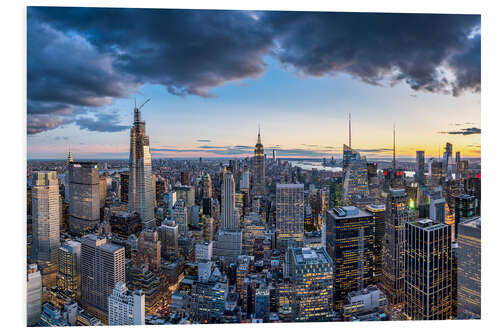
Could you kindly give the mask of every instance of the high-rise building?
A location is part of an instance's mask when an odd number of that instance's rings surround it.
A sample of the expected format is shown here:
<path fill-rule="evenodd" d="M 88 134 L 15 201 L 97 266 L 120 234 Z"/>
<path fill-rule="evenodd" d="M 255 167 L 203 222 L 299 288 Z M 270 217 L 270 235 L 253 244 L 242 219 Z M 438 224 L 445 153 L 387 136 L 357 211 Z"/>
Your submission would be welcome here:
<path fill-rule="evenodd" d="M 404 305 L 403 312 L 408 319 L 415 320 L 441 320 L 450 319 L 452 312 L 452 260 L 451 237 L 451 225 L 437 222 L 430 219 L 419 219 L 421 220 L 406 223 L 404 254 Z"/>
<path fill-rule="evenodd" d="M 127 172 L 123 172 L 121 173 L 120 174 L 120 180 L 121 194 L 120 198 L 122 202 L 127 203 L 128 203 L 129 185 L 129 173 Z"/>
<path fill-rule="evenodd" d="M 131 128 L 130 137 L 129 177 L 129 187 L 128 202 L 129 212 L 138 212 L 142 220 L 144 228 L 151 228 L 155 226 L 154 203 L 151 162 L 151 157 L 149 145 L 149 136 L 146 135 L 145 121 L 141 120 L 141 114 L 138 107 L 134 107 L 134 123 Z"/>
<path fill-rule="evenodd" d="M 213 249 L 213 242 L 211 241 L 203 241 L 201 242 L 196 244 L 195 247 L 195 261 L 198 262 L 209 261 L 212 259 Z"/>
<path fill-rule="evenodd" d="M 70 197 L 69 190 L 70 186 L 69 185 L 69 164 L 74 161 L 71 153 L 69 150 L 66 166 L 65 179 L 65 192 L 64 196 L 65 200 L 64 199 L 65 203 L 69 203 L 69 195 Z"/>
<path fill-rule="evenodd" d="M 36 264 L 32 264 L 28 266 L 27 273 L 27 326 L 33 326 L 37 325 L 40 319 L 41 310 L 42 290 L 42 279 L 41 274 Z"/>
<path fill-rule="evenodd" d="M 203 199 L 207 199 L 212 198 L 212 181 L 209 173 L 205 173 L 202 180 L 202 197 Z"/>
<path fill-rule="evenodd" d="M 100 175 L 99 178 L 99 192 L 100 204 L 100 208 L 103 208 L 105 204 L 107 191 L 107 177 L 104 175 Z"/>
<path fill-rule="evenodd" d="M 176 259 L 179 254 L 179 249 L 178 240 L 179 236 L 178 227 L 174 220 L 163 220 L 162 225 L 158 228 L 161 244 L 161 248 L 162 256 L 167 259 L 172 260 Z"/>
<path fill-rule="evenodd" d="M 354 197 L 369 197 L 368 172 L 366 158 L 361 156 L 357 151 L 350 149 L 350 147 L 344 147 L 344 155 L 348 159 L 344 162 L 348 164 L 344 167 L 345 171 L 343 180 L 342 201 L 342 205 L 350 205 L 354 203 L 353 200 Z"/>
<path fill-rule="evenodd" d="M 342 309 L 342 304 L 349 291 L 360 290 L 374 283 L 374 254 L 375 232 L 375 222 L 371 213 L 353 206 L 329 209 L 326 213 L 326 249 L 329 255 L 334 261 L 335 265 L 334 269 L 335 273 L 334 285 L 335 303 L 335 309 L 339 311 Z"/>
<path fill-rule="evenodd" d="M 458 319 L 481 319 L 481 217 L 475 217 L 473 218 L 464 218 L 458 225 L 458 235 L 457 239 L 458 247 L 457 259 L 458 263 L 457 280 L 458 295 L 457 306 L 457 311 Z"/>
<path fill-rule="evenodd" d="M 455 230 L 455 239 L 457 239 L 458 226 L 460 222 L 463 218 L 470 218 L 474 216 L 479 215 L 478 204 L 478 200 L 473 196 L 466 194 L 463 194 L 455 196 L 455 226 L 454 224 Z"/>
<path fill-rule="evenodd" d="M 159 237 L 157 231 L 148 229 L 142 231 L 137 241 L 137 249 L 136 258 L 138 262 L 142 263 L 147 264 L 152 271 L 156 271 L 160 269 L 161 263 L 161 242 Z"/>
<path fill-rule="evenodd" d="M 382 273 L 382 249 L 385 231 L 385 205 L 377 205 L 373 204 L 367 206 L 366 210 L 371 213 L 373 218 L 375 227 L 374 248 L 374 282 L 376 283 L 380 282 L 381 277 Z"/>
<path fill-rule="evenodd" d="M 390 312 L 388 308 L 388 303 L 385 295 L 375 286 L 368 286 L 366 289 L 349 292 L 343 305 L 343 317 L 344 321 L 384 321 L 389 319 L 388 315 Z"/>
<path fill-rule="evenodd" d="M 254 171 L 254 179 L 253 190 L 254 196 L 264 196 L 266 192 L 265 171 L 265 162 L 264 147 L 261 142 L 260 127 L 259 129 L 257 142 L 255 146 L 254 153 L 253 165 Z"/>
<path fill-rule="evenodd" d="M 123 281 L 119 281 L 114 288 L 111 295 L 109 296 L 108 305 L 108 322 L 110 326 L 119 325 L 145 325 L 145 296 L 141 290 L 130 292 Z"/>
<path fill-rule="evenodd" d="M 455 163 L 455 178 L 456 180 L 460 180 L 462 178 L 461 165 L 461 159 L 460 152 L 458 151 L 456 152 Z"/>
<path fill-rule="evenodd" d="M 303 248 L 288 248 L 286 258 L 287 271 L 292 285 L 292 296 L 293 300 L 292 305 L 295 321 L 330 321 L 333 317 L 333 289 L 334 275 L 333 262 L 324 248 Z"/>
<path fill-rule="evenodd" d="M 431 197 L 430 199 L 429 212 L 429 218 L 437 222 L 441 223 L 445 223 L 445 209 L 446 199 L 441 196 L 439 197 Z"/>
<path fill-rule="evenodd" d="M 408 212 L 407 197 L 404 189 L 390 189 L 386 201 L 386 208 L 385 231 L 382 249 L 382 266 L 381 287 L 387 298 L 389 303 L 392 307 L 402 309 L 404 298 L 404 234 L 405 226 L 408 221 Z"/>
<path fill-rule="evenodd" d="M 425 152 L 423 151 L 417 151 L 416 154 L 416 167 L 415 180 L 418 184 L 423 185 L 425 185 Z"/>
<path fill-rule="evenodd" d="M 173 214 L 172 218 L 176 223 L 178 227 L 180 236 L 181 235 L 186 235 L 188 231 L 188 216 L 187 209 L 183 200 L 180 199 L 176 201 L 176 202 L 173 209 Z"/>
<path fill-rule="evenodd" d="M 429 164 L 429 185 L 432 187 L 436 187 L 442 184 L 444 163 L 441 161 L 434 159 Z"/>
<path fill-rule="evenodd" d="M 451 167 L 450 162 L 452 158 L 452 144 L 450 143 L 446 143 L 445 151 L 443 154 L 443 175 L 447 178 L 445 179 L 450 180 L 452 179 L 451 172 Z"/>
<path fill-rule="evenodd" d="M 239 218 L 238 213 L 235 207 L 235 185 L 233 175 L 231 171 L 225 169 L 223 174 L 223 178 L 221 191 L 222 209 L 222 228 L 228 230 L 235 230 L 239 229 Z"/>
<path fill-rule="evenodd" d="M 108 298 L 111 294 L 116 284 L 120 281 L 125 281 L 125 248 L 110 242 L 105 238 L 90 234 L 81 238 L 81 285 L 82 289 L 81 302 L 84 309 L 98 318 L 102 323 L 107 323 L 108 303 Z"/>
<path fill-rule="evenodd" d="M 255 292 L 255 315 L 257 319 L 261 319 L 265 321 L 269 320 L 270 299 L 270 295 L 269 288 L 262 286 L 258 288 L 257 288 Z"/>
<path fill-rule="evenodd" d="M 32 235 L 33 237 L 31 249 L 31 260 L 35 263 L 57 263 L 57 255 L 60 244 L 60 228 L 61 206 L 58 181 L 57 176 L 55 171 L 38 171 L 33 174 L 32 193 L 32 218 L 33 224 Z"/>
<path fill-rule="evenodd" d="M 68 292 L 73 298 L 78 300 L 80 297 L 80 286 L 81 280 L 80 269 L 81 249 L 81 245 L 79 242 L 72 240 L 68 240 L 62 244 L 58 252 L 58 265 L 59 269 L 57 277 L 57 286 L 63 290 Z"/>
<path fill-rule="evenodd" d="M 186 186 L 190 186 L 191 185 L 190 176 L 190 172 L 188 171 L 181 171 L 180 176 L 181 180 L 181 184 Z"/>
<path fill-rule="evenodd" d="M 100 197 L 98 164 L 95 162 L 72 162 L 69 166 L 70 193 L 69 208 L 69 229 L 71 233 L 78 234 L 82 234 L 92 230 L 100 223 Z"/>
<path fill-rule="evenodd" d="M 276 184 L 276 219 L 277 247 L 283 249 L 287 247 L 289 240 L 295 241 L 295 246 L 300 247 L 302 246 L 304 233 L 304 184 Z"/>

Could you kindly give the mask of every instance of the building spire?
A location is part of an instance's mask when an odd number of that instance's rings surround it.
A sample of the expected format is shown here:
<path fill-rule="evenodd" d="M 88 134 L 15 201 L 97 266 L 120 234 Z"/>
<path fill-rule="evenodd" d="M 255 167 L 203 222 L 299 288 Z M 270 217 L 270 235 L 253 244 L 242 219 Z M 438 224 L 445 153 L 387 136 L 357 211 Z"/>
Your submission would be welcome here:
<path fill-rule="evenodd" d="M 395 136 L 395 122 L 393 125 L 393 158 L 392 165 L 394 171 L 396 168 L 396 153 Z"/>
<path fill-rule="evenodd" d="M 261 140 L 260 129 L 260 124 L 259 122 L 258 129 L 258 137 L 257 144 L 261 144 Z"/>
<path fill-rule="evenodd" d="M 349 148 L 352 149 L 351 144 L 351 113 L 349 113 Z"/>

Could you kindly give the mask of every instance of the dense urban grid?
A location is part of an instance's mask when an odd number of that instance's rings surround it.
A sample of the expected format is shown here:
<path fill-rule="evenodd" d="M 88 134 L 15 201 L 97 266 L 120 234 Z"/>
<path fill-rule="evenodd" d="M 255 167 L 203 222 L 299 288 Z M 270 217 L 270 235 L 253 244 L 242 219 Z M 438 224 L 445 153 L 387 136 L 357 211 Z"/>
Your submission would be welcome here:
<path fill-rule="evenodd" d="M 424 151 L 416 151 L 416 161 L 397 162 L 395 132 L 392 161 L 369 161 L 351 146 L 349 132 L 349 144 L 343 145 L 343 159 L 299 160 L 277 158 L 277 151 L 272 150 L 272 158 L 266 156 L 264 148 L 265 137 L 259 129 L 253 157 L 233 159 L 152 159 L 145 124 L 139 108 L 134 107 L 134 124 L 130 131 L 130 160 L 81 161 L 70 153 L 65 161 L 28 161 L 27 214 L 27 326 L 69 326 L 224 323 L 467 319 L 480 318 L 481 226 L 481 175 L 479 159 L 464 159 L 447 143 L 442 157 L 426 159 Z"/>

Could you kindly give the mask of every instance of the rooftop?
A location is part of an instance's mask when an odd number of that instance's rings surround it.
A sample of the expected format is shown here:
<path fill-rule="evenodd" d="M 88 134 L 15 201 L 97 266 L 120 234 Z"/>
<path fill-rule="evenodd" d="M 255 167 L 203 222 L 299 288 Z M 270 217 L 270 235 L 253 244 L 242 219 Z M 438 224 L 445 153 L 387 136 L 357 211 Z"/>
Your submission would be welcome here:
<path fill-rule="evenodd" d="M 326 252 L 324 248 L 295 248 L 291 251 L 293 251 L 293 256 L 297 265 L 314 264 L 333 264 L 331 259 Z"/>

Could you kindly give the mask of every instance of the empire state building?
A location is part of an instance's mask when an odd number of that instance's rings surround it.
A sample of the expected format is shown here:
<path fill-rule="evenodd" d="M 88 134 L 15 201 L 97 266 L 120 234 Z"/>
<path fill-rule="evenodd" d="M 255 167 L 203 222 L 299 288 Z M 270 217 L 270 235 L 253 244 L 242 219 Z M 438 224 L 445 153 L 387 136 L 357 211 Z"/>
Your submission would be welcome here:
<path fill-rule="evenodd" d="M 141 120 L 140 108 L 134 106 L 134 123 L 131 129 L 130 136 L 129 178 L 129 185 L 128 206 L 129 212 L 138 212 L 142 220 L 143 225 L 143 229 L 151 228 L 155 226 L 154 206 L 152 179 L 152 172 L 151 157 L 149 145 L 149 138 L 146 134 L 145 126 L 145 122 Z"/>
<path fill-rule="evenodd" d="M 253 165 L 254 169 L 254 196 L 265 196 L 265 161 L 264 148 L 261 142 L 260 127 L 259 129 L 257 143 L 255 146 L 254 153 Z"/>

